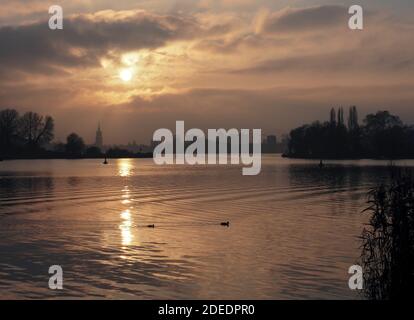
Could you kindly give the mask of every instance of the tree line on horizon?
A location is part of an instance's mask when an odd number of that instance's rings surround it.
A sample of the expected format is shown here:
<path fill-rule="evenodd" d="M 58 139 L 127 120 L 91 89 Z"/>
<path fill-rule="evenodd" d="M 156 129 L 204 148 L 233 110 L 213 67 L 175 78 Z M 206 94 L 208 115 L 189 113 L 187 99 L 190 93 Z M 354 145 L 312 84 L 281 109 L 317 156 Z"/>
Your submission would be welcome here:
<path fill-rule="evenodd" d="M 391 114 L 387 111 L 379 111 L 374 114 L 368 114 L 360 125 L 358 121 L 358 112 L 356 107 L 352 105 L 349 109 L 347 124 L 345 124 L 344 111 L 342 107 L 336 111 L 333 107 L 330 113 L 330 120 L 322 123 L 318 121 L 291 130 L 288 141 L 288 150 L 286 156 L 296 158 L 327 159 L 385 158 L 387 159 L 414 158 L 414 126 L 405 125 L 398 116 Z M 87 157 L 96 158 L 106 156 L 115 158 L 141 156 L 118 148 L 109 149 L 105 154 L 96 146 L 87 147 L 82 137 L 75 133 L 69 134 L 65 143 L 59 143 L 51 144 L 54 137 L 54 119 L 50 116 L 43 116 L 33 112 L 27 112 L 21 115 L 14 109 L 0 110 L 0 158 L 15 158 L 52 157 L 74 158 Z"/>
<path fill-rule="evenodd" d="M 135 154 L 129 151 L 118 148 L 111 148 L 104 153 L 96 146 L 87 146 L 82 137 L 75 133 L 69 134 L 66 139 L 66 143 L 52 143 L 54 136 L 54 119 L 50 116 L 44 116 L 34 112 L 27 112 L 21 115 L 15 109 L 5 109 L 0 111 L 0 159 L 6 158 L 81 158 L 85 157 L 90 158 L 101 158 L 105 156 L 112 158 L 147 156 L 146 154 Z"/>
<path fill-rule="evenodd" d="M 391 159 L 414 158 L 414 126 L 409 126 L 403 123 L 399 117 L 390 113 L 389 111 L 379 111 L 374 114 L 368 114 L 360 125 L 358 121 L 358 112 L 356 107 L 352 105 L 349 109 L 347 124 L 345 124 L 343 107 L 336 111 L 333 107 L 330 112 L 330 120 L 322 123 L 319 120 L 311 124 L 306 124 L 292 130 L 289 135 L 288 150 L 286 156 L 294 158 L 327 159 L 356 159 L 360 158 Z"/>
<path fill-rule="evenodd" d="M 38 151 L 44 145 L 49 143 L 54 137 L 54 119 L 50 116 L 42 116 L 34 112 L 27 112 L 21 115 L 14 109 L 6 109 L 0 111 L 0 148 L 1 154 L 6 155 L 25 153 L 32 153 Z"/>
<path fill-rule="evenodd" d="M 0 111 L 0 157 L 15 157 L 19 158 L 45 156 L 59 153 L 67 155 L 77 155 L 81 153 L 85 147 L 83 139 L 74 133 L 70 134 L 67 138 L 67 144 L 56 144 L 53 150 L 46 150 L 45 146 L 48 146 L 54 138 L 54 119 L 50 116 L 43 116 L 37 113 L 29 111 L 21 115 L 14 109 L 6 109 Z"/>

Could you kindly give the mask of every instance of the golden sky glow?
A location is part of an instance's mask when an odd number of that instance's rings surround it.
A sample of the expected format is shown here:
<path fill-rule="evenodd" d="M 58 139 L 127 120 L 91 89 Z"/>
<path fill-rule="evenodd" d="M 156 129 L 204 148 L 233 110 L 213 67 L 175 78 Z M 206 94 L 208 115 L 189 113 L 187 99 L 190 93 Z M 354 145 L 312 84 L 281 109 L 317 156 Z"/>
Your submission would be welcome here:
<path fill-rule="evenodd" d="M 412 41 L 414 8 L 412 1 L 395 1 L 393 7 L 388 1 L 361 1 L 365 11 L 365 29 L 361 32 L 352 32 L 347 27 L 347 10 L 352 1 L 323 1 L 217 0 L 143 1 L 55 1 L 64 8 L 64 31 L 47 30 L 49 0 L 20 1 L 5 0 L 0 9 L 0 108 L 15 107 L 21 111 L 30 110 L 52 115 L 56 120 L 56 137 L 62 141 L 69 132 L 76 131 L 91 143 L 98 121 L 102 123 L 105 141 L 109 143 L 120 143 L 135 140 L 147 144 L 156 128 L 173 126 L 176 120 L 184 120 L 193 127 L 207 128 L 228 127 L 262 128 L 264 132 L 284 133 L 294 126 L 310 121 L 327 118 L 328 110 L 333 106 L 357 105 L 363 113 L 386 108 L 399 114 L 408 122 L 414 122 L 413 102 L 414 46 Z"/>

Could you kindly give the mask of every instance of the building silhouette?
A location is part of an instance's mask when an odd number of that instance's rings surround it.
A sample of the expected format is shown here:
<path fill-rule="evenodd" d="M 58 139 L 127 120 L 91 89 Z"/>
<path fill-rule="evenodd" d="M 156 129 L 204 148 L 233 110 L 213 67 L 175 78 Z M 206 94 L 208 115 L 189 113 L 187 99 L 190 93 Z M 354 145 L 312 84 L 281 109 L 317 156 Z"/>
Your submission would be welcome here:
<path fill-rule="evenodd" d="M 100 124 L 98 124 L 98 128 L 96 132 L 95 146 L 101 149 L 102 149 L 103 145 L 103 135 L 101 129 Z"/>

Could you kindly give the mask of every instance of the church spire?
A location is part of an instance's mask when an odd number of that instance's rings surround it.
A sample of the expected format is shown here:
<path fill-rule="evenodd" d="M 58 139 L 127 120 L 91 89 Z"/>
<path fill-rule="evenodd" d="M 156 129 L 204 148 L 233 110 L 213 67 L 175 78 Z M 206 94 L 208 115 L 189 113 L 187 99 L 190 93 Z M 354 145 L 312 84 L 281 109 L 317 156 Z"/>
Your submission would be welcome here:
<path fill-rule="evenodd" d="M 102 134 L 100 122 L 98 124 L 98 128 L 96 132 L 95 146 L 101 149 L 103 146 L 103 134 Z"/>

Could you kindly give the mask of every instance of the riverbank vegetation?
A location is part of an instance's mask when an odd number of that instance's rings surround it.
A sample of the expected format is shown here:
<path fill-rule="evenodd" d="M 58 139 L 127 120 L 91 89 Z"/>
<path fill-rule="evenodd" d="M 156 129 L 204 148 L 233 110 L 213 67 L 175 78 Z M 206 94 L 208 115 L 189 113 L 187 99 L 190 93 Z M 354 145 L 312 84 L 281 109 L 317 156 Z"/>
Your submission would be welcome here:
<path fill-rule="evenodd" d="M 368 114 L 360 125 L 358 121 L 358 115 L 356 107 L 350 107 L 347 124 L 345 124 L 344 116 L 344 112 L 341 107 L 337 112 L 332 108 L 329 121 L 322 123 L 319 121 L 293 129 L 290 133 L 287 156 L 295 158 L 326 159 L 358 159 L 362 158 L 385 159 L 391 159 L 414 158 L 414 126 L 405 125 L 398 116 L 390 114 L 388 111 L 379 111 L 374 114 Z"/>
<path fill-rule="evenodd" d="M 100 158 L 106 157 L 111 158 L 141 158 L 152 157 L 152 154 L 142 153 L 134 153 L 127 150 L 116 148 L 111 148 L 104 153 L 101 149 L 96 146 L 87 146 L 82 137 L 75 133 L 69 134 L 66 139 L 66 143 L 53 143 L 54 133 L 54 119 L 50 116 L 44 116 L 34 112 L 27 112 L 21 115 L 14 109 L 0 110 L 0 159 L 61 159 Z"/>
<path fill-rule="evenodd" d="M 396 172 L 397 168 L 393 168 L 393 175 L 390 182 L 380 185 L 369 192 L 369 207 L 364 211 L 370 214 L 370 220 L 362 234 L 362 247 L 361 262 L 364 274 L 364 291 L 367 298 L 376 300 L 401 299 L 407 299 L 411 297 L 414 283 L 414 180 L 411 173 Z"/>

